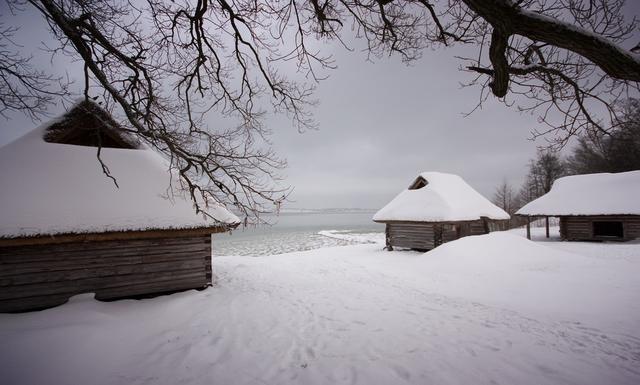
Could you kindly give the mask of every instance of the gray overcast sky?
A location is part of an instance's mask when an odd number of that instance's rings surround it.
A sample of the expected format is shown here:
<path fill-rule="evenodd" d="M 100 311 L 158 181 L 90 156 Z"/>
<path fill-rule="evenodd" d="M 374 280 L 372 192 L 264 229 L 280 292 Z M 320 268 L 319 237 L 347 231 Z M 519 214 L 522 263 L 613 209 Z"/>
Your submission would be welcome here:
<path fill-rule="evenodd" d="M 459 174 L 473 186 L 486 195 L 491 195 L 495 186 L 504 178 L 519 184 L 526 170 L 527 160 L 535 154 L 536 144 L 527 139 L 536 119 L 529 115 L 523 115 L 494 102 L 487 103 L 483 109 L 465 118 L 462 113 L 472 109 L 479 98 L 478 89 L 460 89 L 460 82 L 465 75 L 458 70 L 458 63 L 451 51 L 428 52 L 423 59 L 409 67 L 392 58 L 378 60 L 374 63 L 366 62 L 362 56 L 338 50 L 335 57 L 340 69 L 333 72 L 330 79 L 321 83 L 317 95 L 321 103 L 316 110 L 321 130 L 298 134 L 279 129 L 273 139 L 277 149 L 289 159 L 288 181 L 296 187 L 294 198 L 303 206 L 334 206 L 379 207 L 408 185 L 420 171 L 441 171 Z"/>
<path fill-rule="evenodd" d="M 285 183 L 295 188 L 288 206 L 311 208 L 344 207 L 379 208 L 411 182 L 419 171 L 440 171 L 458 174 L 485 196 L 491 197 L 495 188 L 504 178 L 516 187 L 521 184 L 527 169 L 527 161 L 535 155 L 536 146 L 544 145 L 544 141 L 533 142 L 529 140 L 531 130 L 537 127 L 536 116 L 522 114 L 490 98 L 482 109 L 465 118 L 463 114 L 474 107 L 479 97 L 479 88 L 460 88 L 461 81 L 468 80 L 468 75 L 458 70 L 460 62 L 453 57 L 462 52 L 451 49 L 426 51 L 423 58 L 408 67 L 396 58 L 382 58 L 370 63 L 363 52 L 349 52 L 340 46 L 325 47 L 324 52 L 333 53 L 338 69 L 330 72 L 330 78 L 321 82 L 315 96 L 321 102 L 314 110 L 320 130 L 298 133 L 286 116 L 270 116 L 265 123 L 273 130 L 272 142 L 278 154 L 288 160 L 289 166 L 284 172 Z M 3 1 L 1 18 L 8 23 L 22 26 L 21 43 L 27 47 L 34 47 L 49 39 L 40 17 L 31 11 L 10 16 Z M 0 120 L 0 146 L 38 125 L 24 116 L 12 114 L 10 120 Z M 80 68 L 60 59 L 49 64 L 47 57 L 37 54 L 33 59 L 55 68 L 64 67 L 73 78 Z M 51 111 L 55 114 L 65 111 L 61 105 Z M 636 3 L 633 12 L 638 15 Z"/>

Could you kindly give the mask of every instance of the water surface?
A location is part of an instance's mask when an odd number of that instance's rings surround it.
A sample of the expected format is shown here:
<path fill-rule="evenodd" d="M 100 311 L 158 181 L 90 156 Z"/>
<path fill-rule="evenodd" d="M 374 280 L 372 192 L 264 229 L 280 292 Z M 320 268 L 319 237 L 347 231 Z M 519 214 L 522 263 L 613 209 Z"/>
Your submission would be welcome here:
<path fill-rule="evenodd" d="M 245 228 L 240 227 L 230 233 L 215 234 L 213 241 L 213 256 L 235 255 L 252 256 L 269 255 L 327 247 L 362 243 L 365 238 L 379 238 L 384 231 L 384 225 L 375 223 L 371 219 L 375 212 L 342 213 L 283 213 L 277 216 L 272 216 L 265 218 L 271 225 L 252 226 Z M 337 237 L 318 234 L 328 230 L 335 230 Z M 372 237 L 356 236 L 369 233 Z"/>

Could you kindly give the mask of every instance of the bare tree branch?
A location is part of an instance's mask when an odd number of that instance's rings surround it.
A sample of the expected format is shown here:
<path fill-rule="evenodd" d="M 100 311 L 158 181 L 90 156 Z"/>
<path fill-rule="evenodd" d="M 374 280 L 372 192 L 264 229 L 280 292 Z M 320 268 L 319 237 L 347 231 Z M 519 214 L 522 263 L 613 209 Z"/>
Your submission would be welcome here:
<path fill-rule="evenodd" d="M 364 40 L 369 54 L 376 57 L 392 54 L 409 63 L 419 58 L 428 49 L 458 44 L 468 46 L 469 57 L 462 57 L 463 68 L 475 77 L 466 84 L 479 87 L 479 105 L 493 94 L 508 106 L 538 114 L 541 127 L 534 128 L 533 136 L 544 136 L 554 145 L 563 145 L 573 136 L 587 131 L 605 134 L 620 124 L 615 104 L 640 90 L 640 56 L 622 47 L 637 49 L 637 19 L 624 14 L 624 0 L 307 0 L 141 0 L 8 0 L 15 13 L 28 4 L 42 14 L 58 44 L 51 50 L 81 60 L 84 66 L 84 97 L 101 97 L 105 105 L 121 117 L 123 125 L 144 143 L 165 155 L 180 178 L 176 186 L 188 190 L 198 211 L 205 211 L 207 203 L 213 201 L 236 206 L 244 214 L 257 216 L 278 207 L 289 190 L 278 187 L 278 171 L 286 164 L 271 151 L 268 139 L 270 130 L 261 123 L 269 110 L 287 114 L 300 132 L 317 126 L 309 110 L 314 106 L 313 93 L 316 84 L 335 66 L 331 57 L 323 55 L 314 42 L 335 41 L 345 46 L 354 37 Z M 17 29 L 0 25 L 0 113 L 19 109 L 34 117 L 44 112 L 49 104 L 69 92 L 59 77 L 31 67 L 21 48 L 10 43 Z M 206 124 L 213 116 L 218 123 L 213 127 Z"/>

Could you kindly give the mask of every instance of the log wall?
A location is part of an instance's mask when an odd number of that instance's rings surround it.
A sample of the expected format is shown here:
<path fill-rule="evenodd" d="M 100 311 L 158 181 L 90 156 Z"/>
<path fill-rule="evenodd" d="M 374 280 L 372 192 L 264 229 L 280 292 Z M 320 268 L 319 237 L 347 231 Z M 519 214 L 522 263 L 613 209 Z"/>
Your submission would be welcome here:
<path fill-rule="evenodd" d="M 629 215 L 627 216 L 570 216 L 560 217 L 560 234 L 562 239 L 569 240 L 611 240 L 616 238 L 602 237 L 596 237 L 593 233 L 593 221 L 620 221 L 623 225 L 623 238 L 618 240 L 630 240 L 640 238 L 640 216 L 635 216 Z"/>
<path fill-rule="evenodd" d="M 455 240 L 468 235 L 474 235 L 485 234 L 489 232 L 488 223 L 484 220 L 479 220 L 475 221 L 442 223 L 443 222 L 390 222 L 386 224 L 386 241 L 387 247 L 399 247 L 420 250 L 430 250 L 443 243 Z"/>
<path fill-rule="evenodd" d="M 12 312 L 41 309 L 62 304 L 71 296 L 82 293 L 95 292 L 97 299 L 106 300 L 205 287 L 211 284 L 211 237 L 209 233 L 197 236 L 86 242 L 75 242 L 45 245 L 11 246 L 0 246 L 0 312 Z"/>
<path fill-rule="evenodd" d="M 408 248 L 422 250 L 429 250 L 435 248 L 435 225 L 432 223 L 408 222 L 406 223 L 388 223 L 386 226 L 386 230 L 387 246 Z"/>

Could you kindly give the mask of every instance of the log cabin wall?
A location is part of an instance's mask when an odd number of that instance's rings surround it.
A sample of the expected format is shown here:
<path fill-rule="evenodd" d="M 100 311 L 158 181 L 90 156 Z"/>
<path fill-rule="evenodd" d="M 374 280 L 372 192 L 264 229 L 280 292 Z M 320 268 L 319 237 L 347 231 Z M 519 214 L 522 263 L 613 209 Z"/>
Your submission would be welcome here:
<path fill-rule="evenodd" d="M 41 309 L 62 304 L 71 296 L 82 293 L 95 292 L 97 299 L 106 300 L 169 292 L 181 290 L 203 288 L 211 284 L 211 234 L 203 234 L 196 236 L 182 236 L 146 239 L 81 242 L 0 247 L 0 312 L 14 312 Z"/>
<path fill-rule="evenodd" d="M 441 226 L 442 230 L 442 243 L 450 242 L 459 238 L 460 232 L 459 228 L 456 228 L 456 225 L 452 224 L 441 224 L 438 226 Z"/>
<path fill-rule="evenodd" d="M 386 224 L 386 240 L 387 246 L 409 248 L 419 250 L 430 250 L 444 243 L 452 241 L 468 235 L 476 235 L 488 233 L 488 227 L 484 220 L 478 220 L 476 221 L 442 223 L 426 222 L 392 222 Z"/>
<path fill-rule="evenodd" d="M 620 240 L 625 241 L 640 238 L 640 216 L 633 215 L 617 216 L 566 216 L 560 217 L 560 234 L 562 239 L 569 240 Z M 594 222 L 621 222 L 623 229 L 623 238 L 600 237 L 594 235 Z"/>
<path fill-rule="evenodd" d="M 435 240 L 434 223 L 409 222 L 404 223 L 386 223 L 386 230 L 387 246 L 408 248 L 420 250 L 429 250 L 435 248 Z"/>
<path fill-rule="evenodd" d="M 470 223 L 470 235 L 476 235 L 487 234 L 489 231 L 488 223 L 484 220 L 479 220 L 471 222 Z"/>

